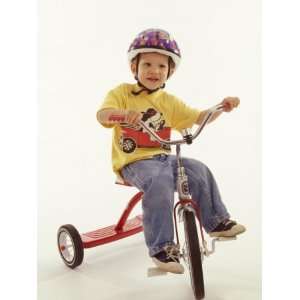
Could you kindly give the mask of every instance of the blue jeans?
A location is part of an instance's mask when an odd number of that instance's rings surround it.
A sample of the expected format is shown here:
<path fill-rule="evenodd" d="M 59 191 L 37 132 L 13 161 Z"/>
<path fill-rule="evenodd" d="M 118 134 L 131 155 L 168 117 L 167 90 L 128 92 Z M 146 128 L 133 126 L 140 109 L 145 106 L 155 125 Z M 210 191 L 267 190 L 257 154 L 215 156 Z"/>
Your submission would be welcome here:
<path fill-rule="evenodd" d="M 173 218 L 174 192 L 176 188 L 177 165 L 176 156 L 161 154 L 149 159 L 140 160 L 126 165 L 121 171 L 124 180 L 136 187 L 144 193 L 142 201 L 144 234 L 146 243 L 149 250 L 149 255 L 153 256 L 162 250 L 164 246 L 174 244 L 174 229 Z M 193 200 L 200 206 L 203 225 L 204 229 L 208 232 L 212 231 L 220 222 L 230 217 L 225 206 L 222 202 L 218 188 L 213 176 L 208 167 L 199 161 L 188 158 L 182 158 L 183 163 L 189 183 L 189 187 Z"/>

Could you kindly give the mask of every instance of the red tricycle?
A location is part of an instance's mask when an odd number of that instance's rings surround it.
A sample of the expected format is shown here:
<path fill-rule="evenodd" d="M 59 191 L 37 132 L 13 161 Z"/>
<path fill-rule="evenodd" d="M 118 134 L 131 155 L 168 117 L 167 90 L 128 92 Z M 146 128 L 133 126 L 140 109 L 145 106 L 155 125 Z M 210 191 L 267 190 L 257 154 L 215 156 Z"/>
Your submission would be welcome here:
<path fill-rule="evenodd" d="M 211 240 L 211 250 L 208 249 L 206 240 L 204 238 L 200 210 L 191 197 L 188 186 L 188 179 L 181 159 L 180 148 L 180 144 L 191 144 L 193 140 L 197 137 L 215 112 L 224 109 L 221 104 L 210 109 L 203 121 L 193 135 L 188 128 L 182 131 L 183 138 L 179 140 L 166 140 L 157 134 L 142 121 L 139 124 L 151 137 L 164 146 L 176 145 L 176 152 L 178 172 L 177 183 L 178 201 L 174 207 L 174 220 L 177 244 L 180 251 L 180 255 L 184 260 L 188 267 L 190 273 L 190 277 L 195 299 L 203 299 L 205 294 L 204 289 L 204 285 L 202 263 L 204 256 L 208 256 L 215 251 L 215 242 L 220 241 L 236 239 L 236 237 L 226 238 L 215 238 Z M 143 192 L 138 192 L 129 202 L 126 208 L 117 223 L 117 224 L 85 233 L 80 234 L 74 226 L 70 224 L 63 225 L 58 230 L 57 240 L 59 252 L 65 264 L 72 269 L 78 266 L 82 263 L 84 255 L 84 248 L 89 248 L 108 243 L 124 238 L 143 231 L 142 219 L 142 215 L 138 215 L 128 220 L 130 213 L 135 206 L 143 197 Z M 183 222 L 185 240 L 183 244 L 180 244 L 177 217 Z M 196 220 L 198 220 L 199 226 L 197 232 Z M 199 243 L 198 231 L 200 235 L 201 247 Z"/>

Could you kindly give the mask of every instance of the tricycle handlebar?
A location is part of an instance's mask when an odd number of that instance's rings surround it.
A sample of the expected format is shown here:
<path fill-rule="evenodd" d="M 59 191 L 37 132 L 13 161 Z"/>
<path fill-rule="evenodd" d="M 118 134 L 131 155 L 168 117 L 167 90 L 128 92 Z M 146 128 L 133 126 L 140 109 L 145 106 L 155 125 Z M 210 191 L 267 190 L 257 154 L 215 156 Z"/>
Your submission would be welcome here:
<path fill-rule="evenodd" d="M 150 128 L 142 121 L 139 122 L 139 125 L 144 128 L 144 130 L 150 134 L 155 140 L 161 144 L 166 145 L 171 145 L 188 144 L 192 143 L 192 140 L 196 139 L 199 135 L 202 130 L 208 122 L 214 113 L 223 109 L 223 105 L 219 104 L 209 109 L 201 124 L 198 127 L 196 131 L 192 134 L 189 133 L 187 129 L 183 130 L 183 139 L 175 140 L 165 140 L 160 137 Z"/>

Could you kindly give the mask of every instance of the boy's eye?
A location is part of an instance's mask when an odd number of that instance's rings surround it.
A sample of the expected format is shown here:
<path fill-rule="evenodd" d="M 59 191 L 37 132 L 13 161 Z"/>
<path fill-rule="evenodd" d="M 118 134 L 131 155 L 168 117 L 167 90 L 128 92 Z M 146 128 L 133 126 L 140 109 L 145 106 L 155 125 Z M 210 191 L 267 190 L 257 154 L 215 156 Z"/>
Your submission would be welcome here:
<path fill-rule="evenodd" d="M 152 66 L 151 65 L 150 63 L 145 62 L 144 65 L 148 67 Z"/>
<path fill-rule="evenodd" d="M 162 65 L 161 63 L 160 68 L 166 68 L 167 66 L 163 64 Z"/>

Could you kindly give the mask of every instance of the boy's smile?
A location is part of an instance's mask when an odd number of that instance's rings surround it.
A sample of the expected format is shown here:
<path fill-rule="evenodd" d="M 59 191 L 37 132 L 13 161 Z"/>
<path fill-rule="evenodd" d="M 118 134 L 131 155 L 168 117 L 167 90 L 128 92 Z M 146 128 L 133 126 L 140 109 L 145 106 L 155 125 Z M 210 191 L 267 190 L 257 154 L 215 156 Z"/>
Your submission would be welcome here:
<path fill-rule="evenodd" d="M 133 62 L 131 66 L 132 71 L 136 76 L 136 71 L 138 70 L 138 79 L 144 86 L 150 90 L 154 90 L 160 88 L 164 84 L 168 77 L 169 59 L 166 55 L 158 53 L 144 53 L 140 54 L 138 69 L 135 62 Z"/>

